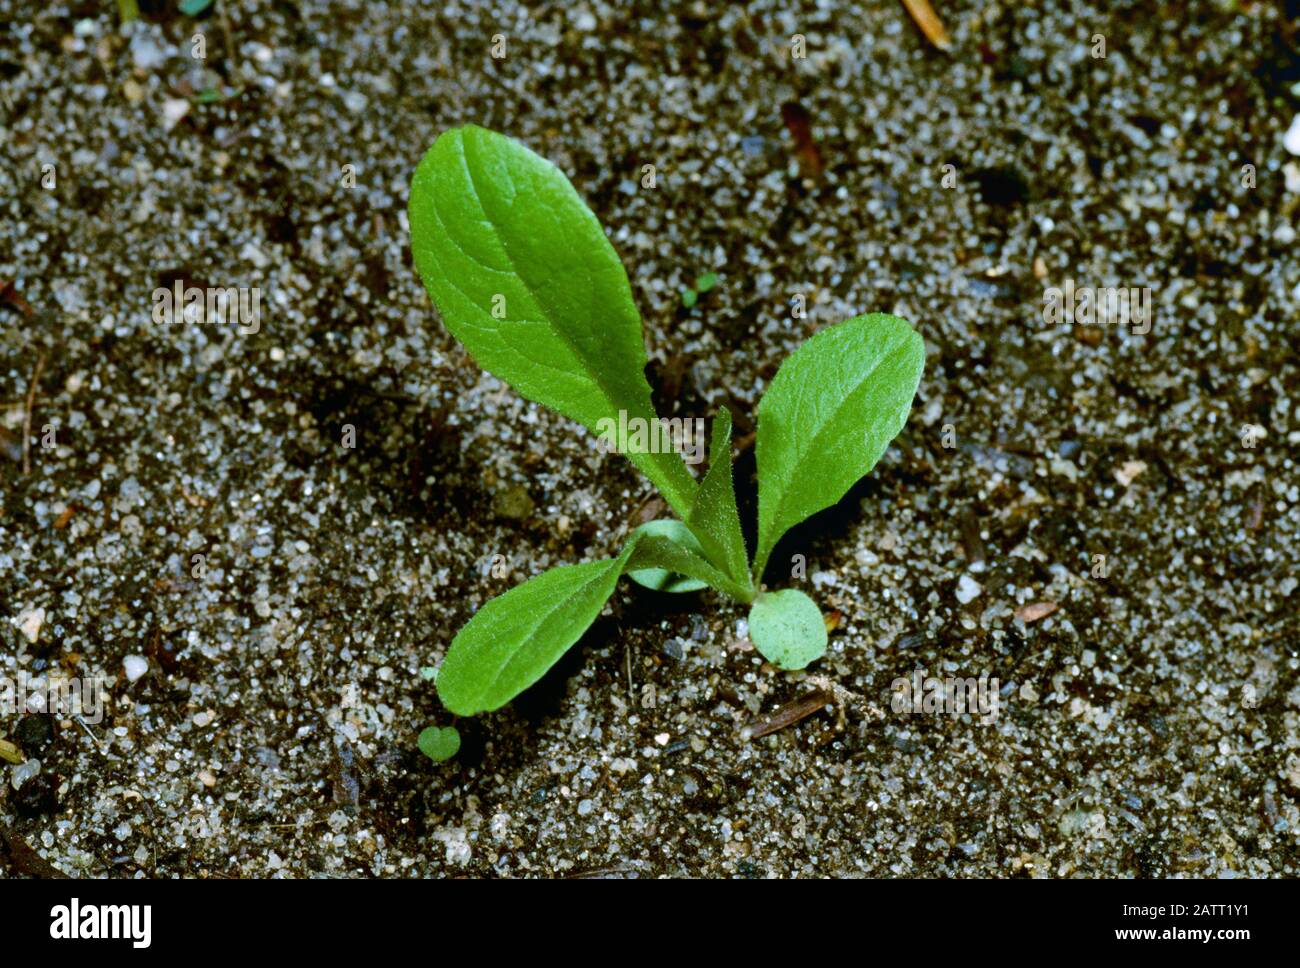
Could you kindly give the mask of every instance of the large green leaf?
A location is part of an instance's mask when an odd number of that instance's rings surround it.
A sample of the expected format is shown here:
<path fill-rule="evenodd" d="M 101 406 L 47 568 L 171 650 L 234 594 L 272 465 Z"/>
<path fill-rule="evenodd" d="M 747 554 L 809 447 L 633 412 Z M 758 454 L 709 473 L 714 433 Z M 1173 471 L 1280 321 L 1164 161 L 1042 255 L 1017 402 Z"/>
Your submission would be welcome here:
<path fill-rule="evenodd" d="M 750 587 L 747 555 L 739 517 L 733 483 L 730 445 L 732 420 L 729 410 L 724 406 L 715 417 L 710 444 L 709 468 L 700 486 L 687 524 L 703 546 L 705 555 L 739 583 Z"/>
<path fill-rule="evenodd" d="M 536 576 L 484 604 L 454 638 L 437 674 L 436 687 L 444 706 L 456 714 L 467 716 L 499 708 L 538 680 L 585 632 L 606 604 L 637 542 L 633 539 L 617 558 L 559 567 Z"/>
<path fill-rule="evenodd" d="M 626 273 L 598 221 L 559 169 L 512 139 L 472 125 L 444 132 L 424 156 L 412 179 L 409 214 L 414 262 L 447 327 L 483 367 L 510 384 L 522 395 L 546 405 L 600 433 L 601 420 L 618 421 L 620 411 L 648 426 L 655 420 L 644 370 L 647 361 L 641 327 Z M 695 483 L 678 454 L 645 452 L 626 455 L 650 478 L 676 513 L 685 518 L 694 500 Z"/>
<path fill-rule="evenodd" d="M 758 407 L 756 450 L 759 491 L 759 524 L 754 573 L 760 580 L 773 546 L 787 530 L 813 514 L 838 502 L 853 484 L 872 469 L 905 422 L 924 366 L 924 342 L 906 321 L 888 314 L 859 316 L 818 332 L 784 361 Z"/>

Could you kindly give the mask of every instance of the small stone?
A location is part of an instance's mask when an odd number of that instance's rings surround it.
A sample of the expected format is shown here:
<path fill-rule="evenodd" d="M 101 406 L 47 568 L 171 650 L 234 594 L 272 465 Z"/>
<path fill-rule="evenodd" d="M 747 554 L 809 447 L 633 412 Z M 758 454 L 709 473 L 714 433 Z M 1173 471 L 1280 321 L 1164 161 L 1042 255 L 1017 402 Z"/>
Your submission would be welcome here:
<path fill-rule="evenodd" d="M 205 770 L 198 773 L 198 778 L 205 788 L 211 788 L 215 786 L 216 782 L 216 777 L 210 772 Z"/>
<path fill-rule="evenodd" d="M 11 785 L 15 791 L 20 790 L 27 781 L 39 774 L 41 767 L 41 760 L 33 758 L 29 758 L 24 762 L 13 767 L 11 771 Z"/>
<path fill-rule="evenodd" d="M 267 255 L 257 246 L 251 242 L 246 242 L 240 250 L 240 258 L 249 262 L 256 268 L 263 269 L 269 266 L 271 261 Z"/>
<path fill-rule="evenodd" d="M 1058 609 L 1058 604 L 1054 602 L 1037 602 L 1024 605 L 1016 609 L 1015 617 L 1026 624 L 1031 624 L 1050 615 Z"/>
<path fill-rule="evenodd" d="M 1058 822 L 1058 830 L 1063 837 L 1070 838 L 1086 832 L 1094 826 L 1093 814 L 1088 811 L 1080 809 L 1064 814 Z"/>
<path fill-rule="evenodd" d="M 123 665 L 126 677 L 129 682 L 136 682 L 147 673 L 149 666 L 148 661 L 145 657 L 137 655 L 127 655 L 123 661 Z"/>
<path fill-rule="evenodd" d="M 1078 477 L 1078 467 L 1068 460 L 1057 457 L 1052 457 L 1049 462 L 1052 473 L 1066 478 L 1072 482 L 1077 481 Z"/>
<path fill-rule="evenodd" d="M 1292 161 L 1287 163 L 1283 168 L 1286 188 L 1288 192 L 1295 193 L 1300 193 L 1300 163 Z"/>
<path fill-rule="evenodd" d="M 1066 460 L 1072 460 L 1082 452 L 1083 446 L 1081 442 L 1076 440 L 1062 440 L 1058 446 L 1057 451 L 1060 457 Z"/>
<path fill-rule="evenodd" d="M 982 587 L 972 578 L 968 575 L 962 575 L 959 581 L 955 594 L 958 601 L 962 604 L 967 604 L 972 601 L 982 593 Z"/>
<path fill-rule="evenodd" d="M 1135 479 L 1147 470 L 1147 464 L 1142 461 L 1126 461 L 1120 468 L 1115 471 L 1115 476 L 1118 482 L 1126 487 L 1130 486 Z"/>
<path fill-rule="evenodd" d="M 37 641 L 46 616 L 46 611 L 44 607 L 39 607 L 21 613 L 19 617 L 19 628 L 30 643 L 35 644 Z"/>
<path fill-rule="evenodd" d="M 164 128 L 169 132 L 175 128 L 177 124 L 186 117 L 190 109 L 190 103 L 187 99 L 174 98 L 163 101 Z"/>
<path fill-rule="evenodd" d="M 1283 145 L 1290 154 L 1300 156 L 1300 115 L 1296 115 L 1293 119 L 1290 126 L 1284 136 L 1283 141 Z"/>
<path fill-rule="evenodd" d="M 130 50 L 134 66 L 136 70 L 146 73 L 163 64 L 167 58 L 167 53 L 159 45 L 150 31 L 144 30 L 137 32 L 132 38 L 130 45 Z"/>
<path fill-rule="evenodd" d="M 535 505 L 526 488 L 520 484 L 514 484 L 497 493 L 493 499 L 493 510 L 496 515 L 505 519 L 521 521 L 531 517 Z"/>
<path fill-rule="evenodd" d="M 589 799 L 585 799 L 580 801 L 577 807 L 577 812 L 579 816 L 587 816 L 593 811 L 593 802 Z"/>
<path fill-rule="evenodd" d="M 661 746 L 666 746 L 670 739 L 670 734 L 666 732 L 655 735 L 654 739 L 657 744 Z"/>

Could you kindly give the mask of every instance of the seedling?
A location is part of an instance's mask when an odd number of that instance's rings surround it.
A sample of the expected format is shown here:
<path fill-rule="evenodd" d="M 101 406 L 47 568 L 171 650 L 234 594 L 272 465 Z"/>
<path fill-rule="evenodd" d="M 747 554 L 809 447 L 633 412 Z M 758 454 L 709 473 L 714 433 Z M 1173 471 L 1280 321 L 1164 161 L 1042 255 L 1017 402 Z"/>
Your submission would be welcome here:
<path fill-rule="evenodd" d="M 427 756 L 435 762 L 442 762 L 455 756 L 459 750 L 461 742 L 459 732 L 453 727 L 440 728 L 431 726 L 426 728 L 418 735 L 417 742 L 418 748 Z"/>
<path fill-rule="evenodd" d="M 624 455 L 655 484 L 677 519 L 652 522 L 634 530 L 615 557 L 545 571 L 483 605 L 454 638 L 436 677 L 437 692 L 450 712 L 467 716 L 499 708 L 538 680 L 597 618 L 623 574 L 663 591 L 683 592 L 709 586 L 749 606 L 750 637 L 761 654 L 779 668 L 801 669 L 825 653 L 827 634 L 819 609 L 798 589 L 765 592 L 760 582 L 776 542 L 793 526 L 835 503 L 874 466 L 905 423 L 924 365 L 923 341 L 907 322 L 892 315 L 872 314 L 851 319 L 816 333 L 782 364 L 758 406 L 755 444 L 758 480 L 758 537 L 751 561 L 745 544 L 731 478 L 731 413 L 723 407 L 714 418 L 707 473 L 697 482 L 678 453 L 630 446 Z M 413 177 L 409 207 L 414 262 L 444 322 L 479 364 L 524 395 L 586 426 L 613 450 L 609 424 L 620 416 L 654 422 L 641 326 L 626 273 L 597 219 L 558 168 L 509 138 L 472 125 L 445 132 L 426 153 Z"/>
<path fill-rule="evenodd" d="M 717 285 L 718 279 L 717 273 L 710 272 L 697 276 L 693 288 L 683 288 L 681 296 L 683 306 L 687 309 L 694 307 L 700 296 L 708 292 Z"/>

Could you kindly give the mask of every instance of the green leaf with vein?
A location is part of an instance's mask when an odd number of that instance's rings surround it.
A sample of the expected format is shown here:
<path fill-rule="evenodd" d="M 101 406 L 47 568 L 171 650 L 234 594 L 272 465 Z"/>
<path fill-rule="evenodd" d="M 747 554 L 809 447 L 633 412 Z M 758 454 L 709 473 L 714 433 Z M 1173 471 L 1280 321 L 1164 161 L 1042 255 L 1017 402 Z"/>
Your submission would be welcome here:
<path fill-rule="evenodd" d="M 417 742 L 418 748 L 427 756 L 436 762 L 442 762 L 454 757 L 459 750 L 461 743 L 459 732 L 453 727 L 440 728 L 431 726 L 425 729 L 418 735 Z"/>
<path fill-rule="evenodd" d="M 597 219 L 558 168 L 512 139 L 472 125 L 442 133 L 418 165 L 411 184 L 409 214 L 414 262 L 445 324 L 479 364 L 526 397 L 546 405 L 600 434 L 599 422 L 626 411 L 627 419 L 656 420 L 644 371 L 647 360 L 640 323 L 626 272 Z M 628 457 L 653 482 L 676 513 L 685 519 L 694 501 L 695 482 L 676 453 L 628 453 Z"/>
<path fill-rule="evenodd" d="M 750 638 L 760 653 L 777 667 L 789 670 L 802 669 L 825 653 L 828 641 L 825 622 L 816 604 L 804 593 L 796 589 L 785 589 L 773 592 L 766 592 L 758 596 L 751 607 L 748 620 Z"/>
<path fill-rule="evenodd" d="M 440 699 L 449 711 L 464 716 L 497 709 L 537 681 L 580 638 L 603 609 L 638 542 L 634 538 L 617 558 L 555 568 L 532 578 L 484 604 L 454 638 L 438 672 L 436 686 Z"/>
<path fill-rule="evenodd" d="M 733 482 L 730 444 L 732 420 L 729 410 L 724 406 L 715 417 L 710 444 L 709 469 L 699 487 L 695 503 L 687 523 L 701 544 L 706 557 L 720 566 L 733 579 L 747 588 L 751 587 L 748 571 L 748 560 L 737 507 Z"/>
<path fill-rule="evenodd" d="M 924 367 L 924 342 L 906 321 L 885 313 L 856 317 L 818 332 L 784 361 L 758 407 L 756 442 L 759 500 L 758 541 L 755 558 L 755 576 L 760 579 L 772 549 L 787 530 L 817 512 L 838 502 L 853 484 L 872 469 L 905 422 Z"/>

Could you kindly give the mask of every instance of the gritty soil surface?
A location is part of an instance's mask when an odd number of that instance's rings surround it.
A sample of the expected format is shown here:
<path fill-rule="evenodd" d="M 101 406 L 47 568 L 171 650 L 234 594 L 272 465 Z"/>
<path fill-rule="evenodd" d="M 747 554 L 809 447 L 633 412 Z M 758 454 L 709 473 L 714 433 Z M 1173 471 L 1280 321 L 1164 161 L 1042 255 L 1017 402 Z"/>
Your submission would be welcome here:
<path fill-rule="evenodd" d="M 1296 876 L 1300 817 L 1300 527 L 1297 201 L 1298 11 L 1294 2 L 1043 4 L 963 0 L 941 5 L 953 49 L 935 50 L 896 3 L 610 3 L 220 2 L 197 21 L 143 0 L 144 20 L 123 26 L 107 3 L 0 0 L 0 327 L 0 676 L 111 678 L 102 721 L 0 711 L 0 735 L 18 749 L 0 768 L 0 871 L 100 876 L 659 875 Z M 660 412 L 701 419 L 728 405 L 737 420 L 739 490 L 752 516 L 754 406 L 782 359 L 817 328 L 869 310 L 906 316 L 926 338 L 928 364 L 908 427 L 870 477 L 780 545 L 766 582 L 806 589 L 836 621 L 829 654 L 809 670 L 843 690 L 836 707 L 749 742 L 741 730 L 813 688 L 763 663 L 746 638 L 745 610 L 711 593 L 670 597 L 622 584 L 605 615 L 543 682 L 501 712 L 461 722 L 462 754 L 438 766 L 415 749 L 424 725 L 453 725 L 429 679 L 454 633 L 484 601 L 550 566 L 608 556 L 636 523 L 663 513 L 647 483 L 579 427 L 527 402 L 477 367 L 442 327 L 411 266 L 405 210 L 410 172 L 439 131 L 471 121 L 508 133 L 561 166 L 608 229 L 642 308 Z M 261 330 L 152 321 L 153 292 L 175 285 L 259 287 Z M 1152 329 L 1044 320 L 1045 289 L 1078 285 L 1151 288 Z M 992 715 L 898 712 L 891 684 L 915 674 L 998 679 Z M 721 282 L 688 311 L 680 289 L 711 269 Z"/>

